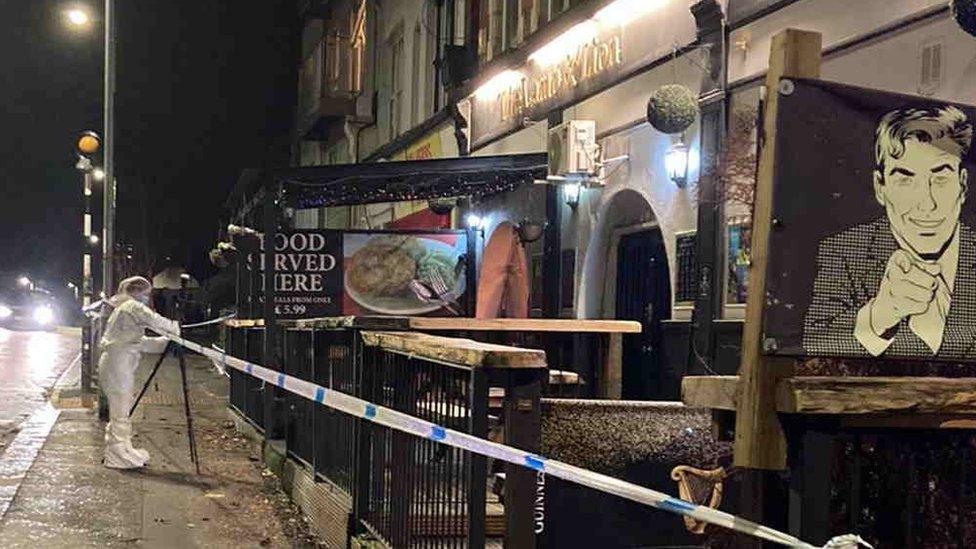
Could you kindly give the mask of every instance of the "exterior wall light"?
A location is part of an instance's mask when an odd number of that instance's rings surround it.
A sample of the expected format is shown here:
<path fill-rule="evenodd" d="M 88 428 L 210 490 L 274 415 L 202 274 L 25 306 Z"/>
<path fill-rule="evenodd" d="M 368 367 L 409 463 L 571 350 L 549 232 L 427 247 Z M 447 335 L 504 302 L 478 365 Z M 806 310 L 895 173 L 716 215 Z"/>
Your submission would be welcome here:
<path fill-rule="evenodd" d="M 487 216 L 483 217 L 478 215 L 474 213 L 470 213 L 466 218 L 466 223 L 469 228 L 478 230 L 483 231 L 487 228 L 490 220 Z"/>
<path fill-rule="evenodd" d="M 680 139 L 672 145 L 666 154 L 665 161 L 666 168 L 669 178 L 680 188 L 684 188 L 687 183 L 689 156 L 689 149 Z"/>
<path fill-rule="evenodd" d="M 582 187 L 580 183 L 570 183 L 563 186 L 565 201 L 570 208 L 574 209 L 578 206 L 580 198 Z"/>
<path fill-rule="evenodd" d="M 475 95 L 479 100 L 494 100 L 502 92 L 512 88 L 519 84 L 523 78 L 523 74 L 519 71 L 515 70 L 504 70 L 487 81 L 476 90 Z"/>
<path fill-rule="evenodd" d="M 587 20 L 571 28 L 558 37 L 529 56 L 529 60 L 543 67 L 548 67 L 560 63 L 566 59 L 571 57 L 585 44 L 595 39 L 598 34 L 598 27 L 593 21 Z"/>
<path fill-rule="evenodd" d="M 667 3 L 666 0 L 616 0 L 600 10 L 594 15 L 594 19 L 607 26 L 623 26 L 632 21 L 654 10 L 662 7 Z"/>

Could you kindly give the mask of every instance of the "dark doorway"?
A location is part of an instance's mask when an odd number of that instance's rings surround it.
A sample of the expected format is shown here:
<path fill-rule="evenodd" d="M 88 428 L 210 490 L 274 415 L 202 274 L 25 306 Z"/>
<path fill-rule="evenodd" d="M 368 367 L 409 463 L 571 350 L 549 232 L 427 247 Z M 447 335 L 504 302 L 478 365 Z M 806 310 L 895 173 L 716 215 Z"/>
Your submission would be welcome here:
<path fill-rule="evenodd" d="M 661 361 L 662 320 L 671 318 L 671 288 L 668 261 L 662 233 L 658 227 L 622 236 L 618 246 L 616 299 L 616 318 L 623 320 L 633 320 L 643 323 L 643 333 L 626 335 L 623 342 L 622 398 L 636 400 L 659 400 L 671 398 L 668 379 L 662 374 Z"/>

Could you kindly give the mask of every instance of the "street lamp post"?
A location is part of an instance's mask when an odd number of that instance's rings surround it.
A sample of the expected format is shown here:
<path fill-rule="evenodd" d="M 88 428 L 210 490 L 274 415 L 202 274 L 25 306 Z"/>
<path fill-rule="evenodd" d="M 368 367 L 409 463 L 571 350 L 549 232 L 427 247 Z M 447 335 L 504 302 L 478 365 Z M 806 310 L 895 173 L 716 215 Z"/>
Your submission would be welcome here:
<path fill-rule="evenodd" d="M 99 240 L 92 230 L 91 198 L 93 193 L 93 184 L 101 170 L 95 169 L 89 156 L 96 153 L 102 145 L 98 135 L 88 130 L 81 134 L 77 142 L 78 158 L 76 168 L 83 174 L 83 235 L 84 239 L 82 273 L 82 306 L 85 310 L 92 302 L 94 294 L 94 286 L 92 276 L 92 251 Z M 94 363 L 94 339 L 92 322 L 83 317 L 82 326 L 81 394 L 87 405 L 92 391 Z"/>
<path fill-rule="evenodd" d="M 106 296 L 114 294 L 113 261 L 114 263 L 116 186 L 114 154 L 114 114 L 116 71 L 116 51 L 115 4 L 114 0 L 105 0 L 105 55 L 104 78 L 104 163 L 105 181 L 103 197 L 103 210 L 104 214 L 103 229 L 103 290 Z"/>
<path fill-rule="evenodd" d="M 102 289 L 106 295 L 112 295 L 114 288 L 113 265 L 114 258 L 116 187 L 114 152 L 114 110 L 116 79 L 116 45 L 115 4 L 114 0 L 105 0 L 104 23 L 104 42 L 105 48 L 104 71 L 104 98 L 103 111 L 104 121 L 102 139 L 104 161 L 103 230 L 101 239 L 103 248 L 102 267 L 103 280 Z M 93 19 L 83 7 L 74 7 L 63 12 L 68 25 L 80 29 L 87 28 Z"/>
<path fill-rule="evenodd" d="M 116 187 L 114 156 L 114 114 L 116 58 L 115 0 L 105 0 L 104 23 L 104 40 L 105 44 L 103 125 L 104 151 L 104 168 L 102 256 L 102 296 L 112 295 L 114 289 L 113 267 L 115 235 L 114 226 L 115 219 Z M 84 335 L 83 345 L 89 360 L 87 367 L 87 386 L 90 390 L 92 379 L 92 364 L 94 360 L 94 349 L 91 323 L 85 322 L 89 329 Z M 78 28 L 87 27 L 92 19 L 84 9 L 77 7 L 66 11 L 66 19 L 69 25 Z M 107 401 L 103 398 L 99 398 L 99 417 L 107 420 Z M 85 390 L 86 375 L 83 361 L 82 385 Z M 86 189 L 90 189 L 91 177 L 86 175 Z M 88 243 L 94 245 L 95 241 L 88 234 Z M 88 269 L 90 273 L 90 255 L 86 253 L 89 263 Z"/>

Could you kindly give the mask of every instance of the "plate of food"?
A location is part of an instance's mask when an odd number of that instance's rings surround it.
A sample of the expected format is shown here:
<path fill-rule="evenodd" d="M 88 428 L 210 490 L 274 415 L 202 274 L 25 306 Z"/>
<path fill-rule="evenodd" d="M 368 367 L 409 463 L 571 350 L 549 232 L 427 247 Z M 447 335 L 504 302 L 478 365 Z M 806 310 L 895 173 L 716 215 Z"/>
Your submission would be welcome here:
<path fill-rule="evenodd" d="M 417 315 L 455 307 L 450 302 L 457 300 L 465 291 L 465 273 L 456 267 L 463 252 L 445 241 L 422 236 L 404 235 L 364 235 L 364 241 L 350 245 L 347 240 L 346 251 L 347 262 L 344 280 L 345 291 L 354 302 L 364 308 L 377 313 L 389 315 Z"/>

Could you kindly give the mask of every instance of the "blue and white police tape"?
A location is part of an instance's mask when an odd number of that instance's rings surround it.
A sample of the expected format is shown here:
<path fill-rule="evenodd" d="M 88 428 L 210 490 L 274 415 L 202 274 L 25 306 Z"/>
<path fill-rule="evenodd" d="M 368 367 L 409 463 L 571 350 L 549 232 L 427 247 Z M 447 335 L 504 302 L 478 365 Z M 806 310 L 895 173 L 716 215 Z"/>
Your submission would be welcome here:
<path fill-rule="evenodd" d="M 220 324 L 237 316 L 236 312 L 215 319 L 189 324 L 182 324 L 181 329 L 195 328 L 207 326 L 216 324 Z"/>
<path fill-rule="evenodd" d="M 485 456 L 530 468 L 552 476 L 680 515 L 689 517 L 786 546 L 813 549 L 817 548 L 790 535 L 710 507 L 697 505 L 647 488 L 605 475 L 460 432 L 381 406 L 338 391 L 326 388 L 202 346 L 178 336 L 163 334 L 169 339 L 228 367 L 238 370 L 312 401 L 371 422 Z M 855 549 L 860 546 L 871 547 L 856 535 L 836 537 L 823 547 L 833 549 Z"/>

